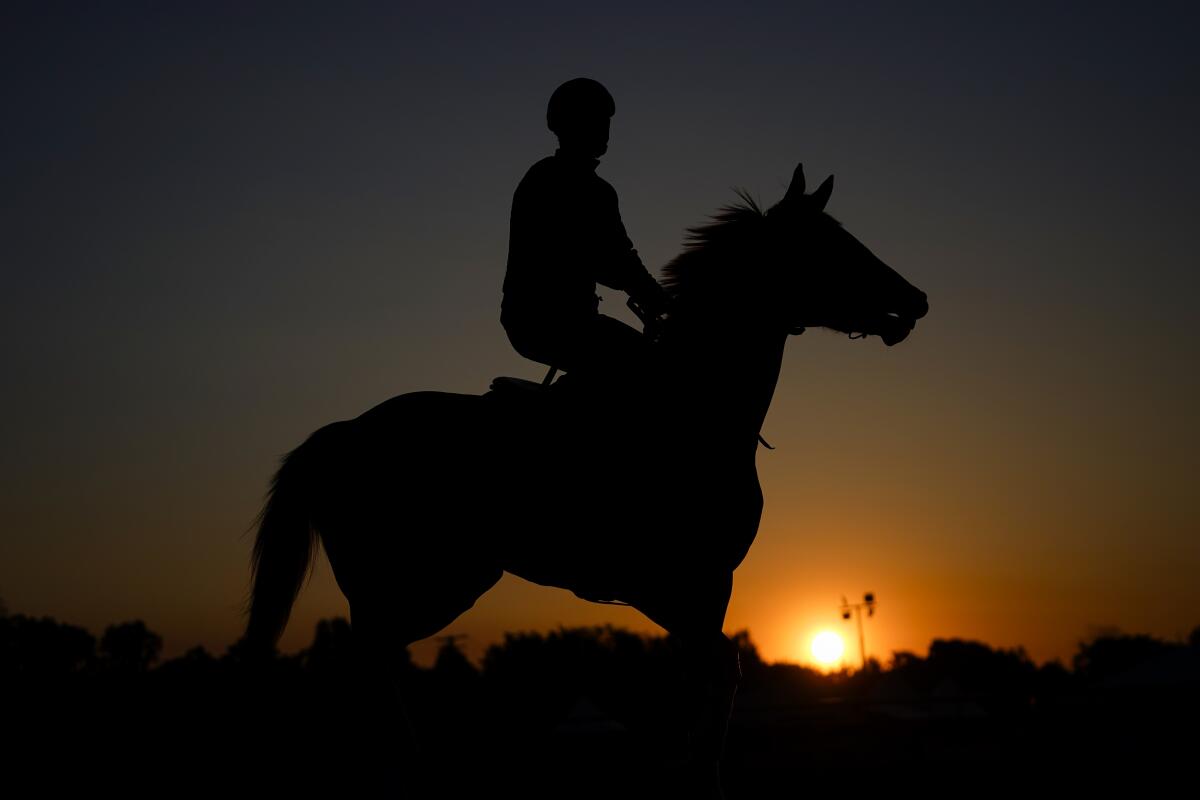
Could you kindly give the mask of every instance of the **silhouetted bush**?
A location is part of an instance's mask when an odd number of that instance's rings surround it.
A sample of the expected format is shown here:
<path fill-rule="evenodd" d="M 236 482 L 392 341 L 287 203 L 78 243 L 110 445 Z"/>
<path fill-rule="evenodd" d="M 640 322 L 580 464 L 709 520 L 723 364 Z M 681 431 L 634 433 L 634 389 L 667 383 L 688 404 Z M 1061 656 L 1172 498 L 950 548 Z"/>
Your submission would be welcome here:
<path fill-rule="evenodd" d="M 112 625 L 107 628 L 100 642 L 100 662 L 106 669 L 122 673 L 135 673 L 147 671 L 158 658 L 163 645 L 162 638 L 148 629 L 141 620 Z"/>
<path fill-rule="evenodd" d="M 1080 644 L 1073 661 L 1074 670 L 1077 676 L 1089 684 L 1094 684 L 1130 671 L 1141 665 L 1182 649 L 1184 645 L 1168 643 L 1147 635 L 1125 635 L 1114 632 L 1107 632 L 1095 637 L 1092 641 Z"/>
<path fill-rule="evenodd" d="M 918 697 L 945 700 L 974 700 L 992 711 L 1027 706 L 1033 703 L 1038 690 L 1038 669 L 1022 648 L 1008 649 L 994 649 L 984 643 L 955 639 L 935 639 L 930 645 L 928 657 L 922 658 L 910 652 L 900 651 L 894 653 L 888 671 L 894 680 L 898 679 L 903 686 L 911 688 Z"/>
<path fill-rule="evenodd" d="M 21 615 L 0 617 L 0 674 L 51 677 L 77 673 L 93 668 L 96 658 L 96 639 L 83 628 L 60 623 L 49 617 L 36 619 Z"/>
<path fill-rule="evenodd" d="M 638 725 L 675 701 L 669 694 L 669 678 L 678 663 L 678 652 L 668 637 L 646 637 L 609 626 L 588 628 L 562 628 L 548 634 L 526 633 L 506 634 L 503 643 L 488 648 L 483 659 L 483 679 L 490 694 L 498 700 L 501 714 L 519 716 L 526 726 L 546 726 L 564 718 L 579 698 L 586 697 L 605 713 L 624 723 Z"/>
<path fill-rule="evenodd" d="M 312 644 L 300 654 L 301 662 L 306 670 L 317 676 L 334 678 L 348 676 L 353 672 L 355 655 L 351 626 L 347 620 L 341 617 L 321 620 L 317 623 Z"/>

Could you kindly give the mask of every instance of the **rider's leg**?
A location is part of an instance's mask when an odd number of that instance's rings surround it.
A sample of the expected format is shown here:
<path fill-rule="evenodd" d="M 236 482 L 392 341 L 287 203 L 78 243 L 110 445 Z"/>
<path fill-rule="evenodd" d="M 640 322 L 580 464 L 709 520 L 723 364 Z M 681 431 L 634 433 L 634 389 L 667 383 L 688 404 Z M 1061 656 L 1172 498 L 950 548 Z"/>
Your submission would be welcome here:
<path fill-rule="evenodd" d="M 648 373 L 651 350 L 646 340 L 640 332 L 618 320 L 601 314 L 591 315 L 579 320 L 528 319 L 512 314 L 502 313 L 501 321 L 515 350 L 526 358 L 561 369 L 579 379 L 614 388 L 626 383 L 641 384 Z"/>
<path fill-rule="evenodd" d="M 554 345 L 558 337 L 547 335 L 545 328 L 517 315 L 508 313 L 506 308 L 501 315 L 501 322 L 514 349 L 522 356 L 536 362 L 565 369 L 564 365 L 558 363 L 560 354 Z"/>
<path fill-rule="evenodd" d="M 564 343 L 565 368 L 569 373 L 573 366 L 576 372 L 589 376 L 598 385 L 622 392 L 626 386 L 643 384 L 648 373 L 650 354 L 649 345 L 640 332 L 618 320 L 598 313 L 573 332 Z"/>

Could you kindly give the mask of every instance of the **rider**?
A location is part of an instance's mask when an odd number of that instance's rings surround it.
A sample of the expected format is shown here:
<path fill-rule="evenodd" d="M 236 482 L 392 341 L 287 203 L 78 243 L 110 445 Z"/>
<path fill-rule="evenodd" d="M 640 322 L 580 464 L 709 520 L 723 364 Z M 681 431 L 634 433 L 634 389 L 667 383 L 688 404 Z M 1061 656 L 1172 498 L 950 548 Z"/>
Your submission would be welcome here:
<path fill-rule="evenodd" d="M 510 239 L 500 322 L 517 352 L 529 359 L 570 372 L 602 376 L 602 380 L 647 365 L 646 339 L 635 329 L 598 311 L 597 282 L 626 293 L 653 319 L 666 312 L 670 297 L 643 265 L 620 219 L 617 194 L 609 183 L 594 173 L 600 156 L 606 152 L 615 102 L 603 85 L 589 78 L 576 78 L 559 86 L 548 101 L 547 124 L 560 143 L 554 154 L 539 161 L 528 170 L 514 193 L 510 222 Z"/>

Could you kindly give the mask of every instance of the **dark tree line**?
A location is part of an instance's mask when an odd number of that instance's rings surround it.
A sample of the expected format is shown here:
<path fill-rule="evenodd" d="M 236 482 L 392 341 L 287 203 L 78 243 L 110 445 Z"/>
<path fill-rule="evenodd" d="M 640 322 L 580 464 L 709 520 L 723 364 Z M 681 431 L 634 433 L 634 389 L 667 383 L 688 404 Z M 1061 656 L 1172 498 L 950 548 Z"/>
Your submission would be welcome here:
<path fill-rule="evenodd" d="M 1200 651 L 1200 626 L 1182 643 L 1107 630 L 1079 644 L 1069 669 L 1055 661 L 1037 666 L 1022 649 L 996 649 L 982 643 L 957 639 L 934 639 L 926 656 L 896 651 L 886 666 L 871 658 L 865 670 L 825 674 L 796 664 L 763 662 L 747 630 L 733 635 L 740 648 L 744 691 L 766 692 L 784 701 L 872 695 L 886 675 L 918 696 L 949 693 L 1015 703 L 1090 687 L 1154 681 L 1160 666 L 1167 680 L 1177 680 Z M 487 650 L 479 666 L 469 662 L 452 637 L 445 640 L 431 669 L 415 667 L 405 650 L 395 669 L 431 703 L 438 699 L 463 704 L 489 695 L 521 711 L 522 718 L 549 719 L 565 714 L 580 696 L 629 716 L 662 702 L 662 685 L 669 685 L 679 664 L 670 637 L 644 635 L 610 627 L 566 628 L 548 633 L 510 633 Z M 51 619 L 4 613 L 0 618 L 0 673 L 9 692 L 23 680 L 36 685 L 63 678 L 136 678 L 165 685 L 204 679 L 231 679 L 247 669 L 239 641 L 218 657 L 197 646 L 176 658 L 159 663 L 163 639 L 139 620 L 109 625 L 98 640 L 88 630 Z M 267 668 L 278 680 L 304 681 L 316 687 L 352 679 L 354 664 L 353 632 L 345 618 L 318 621 L 311 645 L 294 655 L 275 654 Z"/>
<path fill-rule="evenodd" d="M 137 782 L 158 797 L 182 779 L 220 792 L 234 779 L 273 791 L 343 790 L 348 765 L 363 764 L 362 744 L 376 734 L 362 713 L 378 704 L 356 693 L 355 648 L 350 623 L 340 618 L 320 620 L 310 645 L 297 653 L 252 658 L 238 642 L 218 656 L 199 646 L 164 662 L 161 637 L 137 620 L 109 626 L 98 639 L 82 627 L 5 612 L 0 617 L 0 731 L 8 763 L 56 781 L 98 775 L 135 759 Z M 890 767 L 953 764 L 937 753 L 974 753 L 970 758 L 1035 765 L 1045 753 L 1080 764 L 1102 759 L 1158 758 L 1178 741 L 1152 735 L 1200 715 L 1200 627 L 1180 643 L 1108 630 L 1079 645 L 1070 664 L 1035 664 L 1022 648 L 1002 649 L 959 639 L 934 639 L 926 655 L 896 651 L 885 665 L 872 659 L 865 670 L 824 674 L 797 664 L 764 662 L 747 631 L 736 633 L 743 673 L 731 737 L 731 770 L 743 763 L 742 780 L 766 779 L 795 758 L 815 758 L 833 773 L 868 757 Z M 586 764 L 668 760 L 683 751 L 679 653 L 670 637 L 643 635 L 609 626 L 508 634 L 474 665 L 447 636 L 431 668 L 417 667 L 402 649 L 396 668 L 413 725 L 423 736 L 422 770 L 460 780 L 526 769 L 560 771 L 547 781 L 572 780 Z M 755 718 L 761 708 L 800 709 Z"/>

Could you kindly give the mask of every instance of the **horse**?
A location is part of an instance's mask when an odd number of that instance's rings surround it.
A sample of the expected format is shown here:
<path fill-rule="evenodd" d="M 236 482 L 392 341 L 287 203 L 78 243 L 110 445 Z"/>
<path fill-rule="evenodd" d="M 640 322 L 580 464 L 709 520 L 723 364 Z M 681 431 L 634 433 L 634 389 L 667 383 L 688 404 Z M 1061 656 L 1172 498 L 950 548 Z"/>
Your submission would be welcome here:
<path fill-rule="evenodd" d="M 326 424 L 282 458 L 257 519 L 244 640 L 273 650 L 322 543 L 338 586 L 349 602 L 353 636 L 362 655 L 363 680 L 403 714 L 403 701 L 388 667 L 406 645 L 437 634 L 465 612 L 507 572 L 542 585 L 564 588 L 589 601 L 628 604 L 667 631 L 680 650 L 687 707 L 687 780 L 697 796 L 720 797 L 720 761 L 740 674 L 737 647 L 722 631 L 734 574 L 756 536 L 763 506 L 755 459 L 788 339 L 812 326 L 856 336 L 878 335 L 889 347 L 905 339 L 928 310 L 927 296 L 883 262 L 824 210 L 834 187 L 832 175 L 808 195 L 801 163 L 782 199 L 765 211 L 743 190 L 705 224 L 688 229 L 683 251 L 663 269 L 663 284 L 674 300 L 653 344 L 652 368 L 621 386 L 571 385 L 569 373 L 547 388 L 501 392 L 499 382 L 482 396 L 425 391 L 396 395 L 353 419 Z"/>

